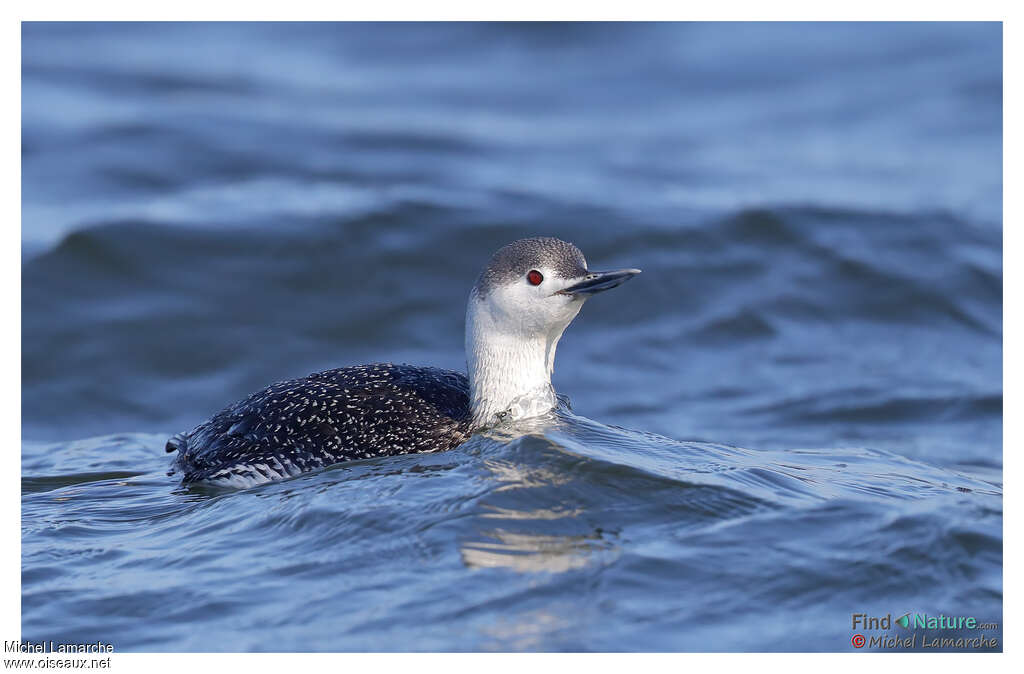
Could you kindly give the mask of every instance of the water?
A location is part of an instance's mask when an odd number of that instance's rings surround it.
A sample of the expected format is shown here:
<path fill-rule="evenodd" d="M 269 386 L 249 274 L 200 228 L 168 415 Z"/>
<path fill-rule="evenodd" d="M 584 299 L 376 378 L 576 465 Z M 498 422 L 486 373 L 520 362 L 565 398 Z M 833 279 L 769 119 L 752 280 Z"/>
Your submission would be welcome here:
<path fill-rule="evenodd" d="M 22 637 L 30 640 L 111 641 L 118 650 L 851 650 L 851 613 L 969 615 L 1002 624 L 1002 394 L 1001 29 L 997 24 L 317 25 L 295 24 L 23 25 L 23 256 Z M 553 383 L 573 406 L 516 433 L 478 436 L 452 452 L 357 462 L 248 491 L 183 489 L 167 475 L 163 441 L 267 383 L 330 367 L 385 360 L 461 368 L 465 296 L 486 257 L 511 239 L 540 233 L 575 241 L 595 268 L 641 267 L 645 274 L 589 302 L 561 342 Z"/>

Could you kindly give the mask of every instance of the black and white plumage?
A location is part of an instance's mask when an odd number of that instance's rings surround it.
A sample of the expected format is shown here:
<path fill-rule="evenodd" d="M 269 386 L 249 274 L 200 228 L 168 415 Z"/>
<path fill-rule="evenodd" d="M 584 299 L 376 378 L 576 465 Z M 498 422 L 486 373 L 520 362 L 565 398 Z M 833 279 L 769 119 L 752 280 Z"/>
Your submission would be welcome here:
<path fill-rule="evenodd" d="M 468 382 L 465 374 L 436 368 L 389 364 L 372 364 L 335 369 L 311 374 L 307 377 L 276 383 L 225 409 L 187 434 L 177 434 L 167 443 L 167 451 L 178 451 L 176 463 L 184 482 L 206 482 L 240 487 L 293 476 L 339 462 L 400 454 L 445 451 L 463 443 L 471 434 Z"/>
<path fill-rule="evenodd" d="M 588 272 L 582 253 L 573 245 L 557 239 L 538 238 L 516 241 L 497 251 L 476 282 L 467 309 L 466 341 L 468 376 L 455 371 L 407 365 L 377 364 L 339 368 L 272 385 L 227 408 L 187 433 L 178 433 L 167 442 L 167 452 L 177 452 L 171 473 L 181 472 L 182 482 L 244 487 L 293 476 L 345 461 L 403 454 L 446 451 L 460 445 L 477 430 L 511 419 L 547 413 L 556 403 L 550 382 L 556 343 L 587 297 L 618 285 L 640 271 L 631 269 L 603 272 Z"/>

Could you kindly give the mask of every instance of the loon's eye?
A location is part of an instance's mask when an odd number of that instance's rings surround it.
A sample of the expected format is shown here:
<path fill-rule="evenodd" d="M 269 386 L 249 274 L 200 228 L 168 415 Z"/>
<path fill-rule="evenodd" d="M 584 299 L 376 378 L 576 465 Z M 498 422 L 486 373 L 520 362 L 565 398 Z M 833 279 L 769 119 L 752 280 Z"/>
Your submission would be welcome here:
<path fill-rule="evenodd" d="M 527 278 L 530 284 L 536 286 L 542 283 L 544 277 L 538 270 L 532 270 L 527 274 Z"/>

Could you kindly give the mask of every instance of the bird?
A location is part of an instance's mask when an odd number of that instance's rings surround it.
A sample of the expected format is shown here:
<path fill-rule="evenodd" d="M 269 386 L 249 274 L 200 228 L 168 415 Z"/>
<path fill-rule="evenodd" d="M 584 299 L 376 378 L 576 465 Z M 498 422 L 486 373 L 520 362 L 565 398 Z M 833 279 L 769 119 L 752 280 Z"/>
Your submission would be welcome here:
<path fill-rule="evenodd" d="M 180 474 L 182 485 L 201 484 L 242 488 L 296 476 L 341 462 L 413 453 L 431 453 L 452 450 L 480 431 L 551 413 L 558 401 L 551 380 L 558 341 L 589 297 L 618 286 L 641 272 L 633 268 L 591 272 L 581 251 L 574 244 L 552 237 L 533 237 L 513 241 L 495 252 L 472 286 L 467 304 L 465 326 L 466 373 L 426 366 L 380 363 L 336 368 L 273 384 L 227 407 L 186 433 L 177 433 L 166 442 L 166 452 L 176 453 L 168 475 Z"/>

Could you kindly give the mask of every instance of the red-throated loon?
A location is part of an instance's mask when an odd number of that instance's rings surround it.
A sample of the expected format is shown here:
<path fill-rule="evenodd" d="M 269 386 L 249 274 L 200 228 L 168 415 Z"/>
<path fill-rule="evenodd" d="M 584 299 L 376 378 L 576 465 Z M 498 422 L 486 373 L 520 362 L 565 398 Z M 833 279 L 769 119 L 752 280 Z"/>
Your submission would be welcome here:
<path fill-rule="evenodd" d="M 467 306 L 465 344 L 469 374 L 429 367 L 389 364 L 374 364 L 339 368 L 272 385 L 227 408 L 190 431 L 172 436 L 165 449 L 178 452 L 170 474 L 180 470 L 184 484 L 199 482 L 232 486 L 249 486 L 289 477 L 343 461 L 391 455 L 445 451 L 460 445 L 476 431 L 507 421 L 550 413 L 557 402 L 551 382 L 556 346 L 562 334 L 590 295 L 616 287 L 641 271 L 635 268 L 592 273 L 577 246 L 555 238 L 527 238 L 510 243 L 496 252 L 473 286 Z"/>

